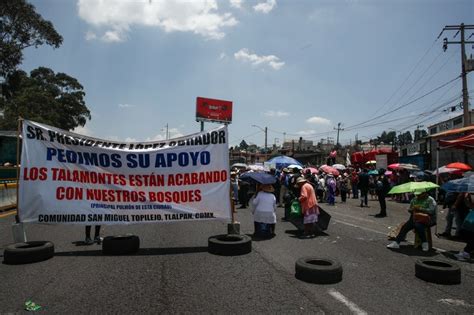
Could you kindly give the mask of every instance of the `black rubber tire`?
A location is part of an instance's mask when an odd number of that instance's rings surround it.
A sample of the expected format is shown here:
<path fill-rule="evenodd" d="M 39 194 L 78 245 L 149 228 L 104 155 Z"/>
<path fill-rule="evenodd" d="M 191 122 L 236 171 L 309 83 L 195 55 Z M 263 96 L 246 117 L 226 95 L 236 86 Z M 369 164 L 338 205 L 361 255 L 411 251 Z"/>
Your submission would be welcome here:
<path fill-rule="evenodd" d="M 331 284 L 340 282 L 342 279 L 343 271 L 342 266 L 339 262 L 332 259 L 316 257 L 302 257 L 296 261 L 295 268 L 295 277 L 300 280 L 311 283 L 322 284 Z"/>
<path fill-rule="evenodd" d="M 134 254 L 139 251 L 140 245 L 140 240 L 138 236 L 130 234 L 124 234 L 126 235 L 109 236 L 105 237 L 102 242 L 102 250 L 103 254 L 108 255 L 123 255 Z"/>
<path fill-rule="evenodd" d="M 234 256 L 247 254 L 252 251 L 252 242 L 250 237 L 246 235 L 227 234 L 212 236 L 208 238 L 208 249 L 209 253 L 217 255 L 226 256 Z"/>
<path fill-rule="evenodd" d="M 38 262 L 46 260 L 52 258 L 54 255 L 54 243 L 47 241 L 31 241 L 23 243 L 15 243 L 7 246 L 4 251 L 4 264 L 24 264 Z"/>
<path fill-rule="evenodd" d="M 461 283 L 461 270 L 459 266 L 450 262 L 430 259 L 420 259 L 415 262 L 415 275 L 416 277 L 425 281 L 440 284 L 457 284 Z"/>

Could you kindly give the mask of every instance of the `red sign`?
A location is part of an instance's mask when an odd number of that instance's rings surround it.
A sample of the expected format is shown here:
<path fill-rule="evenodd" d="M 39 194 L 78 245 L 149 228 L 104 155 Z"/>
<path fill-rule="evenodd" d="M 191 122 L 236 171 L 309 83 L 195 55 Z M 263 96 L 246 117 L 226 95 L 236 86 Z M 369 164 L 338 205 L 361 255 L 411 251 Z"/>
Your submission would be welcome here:
<path fill-rule="evenodd" d="M 196 104 L 196 121 L 213 121 L 218 122 L 231 123 L 232 119 L 232 102 L 223 100 L 203 98 L 201 97 L 197 97 Z"/>

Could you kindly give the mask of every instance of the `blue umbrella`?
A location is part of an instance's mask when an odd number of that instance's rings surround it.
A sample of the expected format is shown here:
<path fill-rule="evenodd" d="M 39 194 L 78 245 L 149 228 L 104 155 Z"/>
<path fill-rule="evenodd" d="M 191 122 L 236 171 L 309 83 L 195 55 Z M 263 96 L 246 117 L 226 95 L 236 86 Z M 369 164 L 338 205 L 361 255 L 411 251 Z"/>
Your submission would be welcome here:
<path fill-rule="evenodd" d="M 300 162 L 293 158 L 287 156 L 281 155 L 283 156 L 278 156 L 274 157 L 267 161 L 267 163 L 275 164 L 275 165 L 277 169 L 281 169 L 290 165 L 295 164 L 301 166 L 303 165 Z"/>
<path fill-rule="evenodd" d="M 239 178 L 246 181 L 251 180 L 261 184 L 273 184 L 276 182 L 276 178 L 272 175 L 267 173 L 257 172 L 247 172 L 243 174 L 239 177 Z"/>
<path fill-rule="evenodd" d="M 471 176 L 467 177 L 455 180 L 448 181 L 448 182 L 442 185 L 442 187 L 445 191 L 452 192 L 465 192 L 474 193 L 474 176 Z"/>

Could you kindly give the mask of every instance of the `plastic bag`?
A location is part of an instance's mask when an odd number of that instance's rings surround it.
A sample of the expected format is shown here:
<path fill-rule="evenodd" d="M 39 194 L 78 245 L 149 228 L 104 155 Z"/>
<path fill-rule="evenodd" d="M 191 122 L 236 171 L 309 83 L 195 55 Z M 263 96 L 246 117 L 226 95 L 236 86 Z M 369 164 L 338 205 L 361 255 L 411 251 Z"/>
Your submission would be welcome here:
<path fill-rule="evenodd" d="M 462 229 L 469 231 L 474 232 L 474 210 L 471 209 L 470 211 L 465 218 L 462 225 Z"/>
<path fill-rule="evenodd" d="M 302 211 L 300 203 L 298 200 L 294 200 L 293 202 L 292 200 L 291 207 L 290 216 L 295 218 L 302 217 Z"/>

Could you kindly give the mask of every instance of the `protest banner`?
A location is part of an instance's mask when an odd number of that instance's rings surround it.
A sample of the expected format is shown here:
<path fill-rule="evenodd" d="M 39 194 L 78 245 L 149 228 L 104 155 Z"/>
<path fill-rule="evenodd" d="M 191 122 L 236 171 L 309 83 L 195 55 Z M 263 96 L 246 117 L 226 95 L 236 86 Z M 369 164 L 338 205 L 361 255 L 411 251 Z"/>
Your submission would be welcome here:
<path fill-rule="evenodd" d="M 218 220 L 231 220 L 228 148 L 228 132 L 226 126 L 178 138 L 154 142 L 132 143 L 123 143 L 88 137 L 35 122 L 24 120 L 22 128 L 22 144 L 19 195 L 19 214 L 20 222 L 56 224 L 83 224 L 88 225 L 149 223 L 183 221 Z"/>

